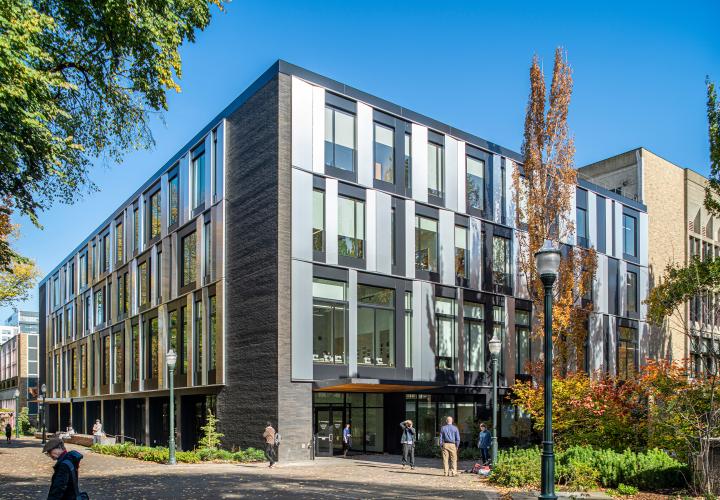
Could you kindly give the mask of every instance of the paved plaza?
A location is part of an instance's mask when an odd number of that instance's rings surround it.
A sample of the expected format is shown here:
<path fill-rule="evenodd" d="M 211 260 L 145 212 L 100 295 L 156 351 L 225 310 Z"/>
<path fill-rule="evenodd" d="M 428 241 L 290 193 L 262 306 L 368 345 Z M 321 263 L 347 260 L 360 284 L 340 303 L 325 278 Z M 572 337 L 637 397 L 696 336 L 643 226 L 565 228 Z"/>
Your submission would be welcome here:
<path fill-rule="evenodd" d="M 264 464 L 181 464 L 170 466 L 96 454 L 85 448 L 70 445 L 68 449 L 76 449 L 85 455 L 80 467 L 82 489 L 88 492 L 91 498 L 100 499 L 220 498 L 345 498 L 349 499 L 406 498 L 499 498 L 498 494 L 482 482 L 477 475 L 461 473 L 458 477 L 450 478 L 444 477 L 440 460 L 419 459 L 415 471 L 403 470 L 399 464 L 400 457 L 391 455 L 357 456 L 349 459 L 335 458 L 320 458 L 312 462 L 279 464 L 271 470 Z M 0 499 L 44 499 L 47 495 L 53 462 L 42 454 L 40 440 L 24 439 L 8 445 L 4 442 L 0 446 Z M 461 470 L 470 466 L 470 463 L 461 463 Z"/>

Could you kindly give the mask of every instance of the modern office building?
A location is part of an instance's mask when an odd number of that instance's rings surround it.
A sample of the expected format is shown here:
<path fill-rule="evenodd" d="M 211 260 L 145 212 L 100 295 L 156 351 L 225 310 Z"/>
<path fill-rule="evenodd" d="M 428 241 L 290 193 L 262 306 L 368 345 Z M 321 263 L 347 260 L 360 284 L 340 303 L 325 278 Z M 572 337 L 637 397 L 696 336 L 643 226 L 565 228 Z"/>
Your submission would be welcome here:
<path fill-rule="evenodd" d="M 18 328 L 19 332 L 23 333 L 36 334 L 39 332 L 39 313 L 36 311 L 25 311 L 14 308 L 13 313 L 6 321 L 6 324 L 14 326 Z"/>
<path fill-rule="evenodd" d="M 14 412 L 16 406 L 15 391 L 19 389 L 19 408 L 28 407 L 28 413 L 32 424 L 37 425 L 38 407 L 37 402 L 39 362 L 39 349 L 38 334 L 18 333 L 0 346 L 0 408 L 8 409 Z M 14 414 L 11 422 L 14 429 Z"/>
<path fill-rule="evenodd" d="M 196 443 L 206 410 L 216 411 L 227 446 L 257 446 L 266 421 L 275 422 L 283 436 L 280 458 L 307 459 L 313 434 L 338 429 L 351 422 L 357 448 L 370 452 L 395 451 L 399 446 L 398 422 L 408 417 L 416 421 L 421 439 L 434 439 L 442 416 L 455 415 L 465 441 L 472 439 L 472 422 L 490 418 L 490 359 L 486 342 L 496 333 L 504 342 L 500 366 L 502 395 L 540 351 L 530 334 L 531 312 L 517 270 L 511 174 L 523 159 L 516 152 L 280 60 L 201 130 L 40 282 L 40 326 L 44 365 L 41 377 L 48 383 L 51 428 L 71 419 L 76 429 L 88 429 L 93 419 L 102 417 L 107 433 L 125 435 L 147 444 L 168 442 L 168 378 L 164 353 L 171 347 L 179 353 L 175 376 L 178 442 L 185 449 Z M 647 212 L 642 204 L 581 180 L 576 193 L 578 244 L 596 247 L 600 255 L 589 328 L 586 368 L 631 376 L 646 355 L 647 333 L 642 302 L 647 292 Z M 503 439 L 512 440 L 523 417 L 511 405 L 502 404 L 500 430 Z"/>
<path fill-rule="evenodd" d="M 649 219 L 648 242 L 650 285 L 661 282 L 668 264 L 686 265 L 693 258 L 707 258 L 720 257 L 720 221 L 710 215 L 704 205 L 706 178 L 690 169 L 679 166 L 644 148 L 638 148 L 578 169 L 580 176 L 617 193 L 641 202 L 647 206 Z M 720 349 L 720 298 L 709 295 L 695 297 L 679 312 L 673 315 L 660 327 L 654 327 L 653 340 L 648 347 L 652 357 L 688 362 L 690 373 L 698 375 L 709 368 L 712 358 L 709 354 Z"/>
<path fill-rule="evenodd" d="M 16 335 L 19 331 L 19 327 L 10 324 L 5 325 L 0 325 L 0 345 L 4 344 L 8 340 Z"/>

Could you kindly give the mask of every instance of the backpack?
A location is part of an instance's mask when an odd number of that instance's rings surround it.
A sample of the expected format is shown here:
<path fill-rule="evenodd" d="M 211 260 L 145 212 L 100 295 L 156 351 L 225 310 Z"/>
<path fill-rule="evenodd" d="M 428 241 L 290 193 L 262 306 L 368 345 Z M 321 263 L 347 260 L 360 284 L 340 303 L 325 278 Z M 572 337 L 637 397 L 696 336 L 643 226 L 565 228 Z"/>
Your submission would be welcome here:
<path fill-rule="evenodd" d="M 279 446 L 281 442 L 282 439 L 280 433 L 278 432 L 275 433 L 274 442 L 275 446 Z"/>
<path fill-rule="evenodd" d="M 89 495 L 85 492 L 80 492 L 78 483 L 79 479 L 74 465 L 71 460 L 64 460 L 63 462 L 67 465 L 70 470 L 72 480 L 74 488 L 75 494 L 76 499 L 81 500 L 89 500 Z"/>

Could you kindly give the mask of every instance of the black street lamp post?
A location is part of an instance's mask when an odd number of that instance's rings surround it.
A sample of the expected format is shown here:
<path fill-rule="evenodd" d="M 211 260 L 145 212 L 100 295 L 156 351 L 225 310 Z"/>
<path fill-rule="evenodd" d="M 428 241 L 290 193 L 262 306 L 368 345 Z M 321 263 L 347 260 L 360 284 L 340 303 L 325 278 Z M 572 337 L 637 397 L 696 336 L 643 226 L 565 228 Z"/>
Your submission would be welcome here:
<path fill-rule="evenodd" d="M 166 355 L 166 360 L 169 371 L 169 394 L 170 398 L 169 419 L 169 429 L 170 433 L 169 438 L 169 459 L 168 463 L 171 465 L 176 465 L 175 446 L 175 426 L 174 403 L 174 371 L 177 359 L 177 355 L 173 349 L 170 349 Z"/>
<path fill-rule="evenodd" d="M 541 483 L 541 493 L 538 498 L 542 500 L 557 500 L 554 490 L 554 459 L 552 425 L 552 321 L 553 285 L 557 278 L 561 255 L 559 250 L 553 247 L 551 241 L 546 241 L 543 247 L 535 254 L 538 272 L 544 287 L 544 377 L 545 381 L 544 390 L 544 434 L 542 456 Z"/>
<path fill-rule="evenodd" d="M 15 406 L 15 436 L 17 440 L 19 437 L 19 419 L 20 415 L 19 410 L 19 401 L 20 393 L 19 389 L 14 390 Z"/>
<path fill-rule="evenodd" d="M 492 432 L 492 440 L 491 457 L 493 468 L 496 465 L 498 449 L 497 434 L 498 394 L 498 358 L 501 351 L 502 343 L 500 339 L 495 334 L 489 342 L 489 350 L 491 355 L 491 359 L 493 367 L 493 399 Z"/>

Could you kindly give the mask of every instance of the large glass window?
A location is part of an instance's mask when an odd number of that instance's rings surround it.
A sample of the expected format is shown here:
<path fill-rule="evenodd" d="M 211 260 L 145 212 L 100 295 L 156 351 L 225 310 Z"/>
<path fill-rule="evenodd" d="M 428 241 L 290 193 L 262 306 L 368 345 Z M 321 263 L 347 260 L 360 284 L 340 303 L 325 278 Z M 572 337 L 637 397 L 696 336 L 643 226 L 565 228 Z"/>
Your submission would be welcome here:
<path fill-rule="evenodd" d="M 371 364 L 381 366 L 394 366 L 395 329 L 394 325 L 395 315 L 395 291 L 391 289 L 374 287 L 365 285 L 358 285 L 358 319 L 357 342 L 357 358 L 358 364 Z"/>
<path fill-rule="evenodd" d="M 202 382 L 202 373 L 204 364 L 203 357 L 203 305 L 202 301 L 198 300 L 195 303 L 194 313 L 195 311 L 194 326 L 195 352 L 194 353 L 195 383 L 198 384 Z"/>
<path fill-rule="evenodd" d="M 110 378 L 110 362 L 111 364 L 110 355 L 110 337 L 111 336 L 107 335 L 102 338 L 102 385 L 108 385 Z"/>
<path fill-rule="evenodd" d="M 147 353 L 146 357 L 147 361 L 147 378 L 154 379 L 158 379 L 159 367 L 158 363 L 159 361 L 159 355 L 158 351 L 159 347 L 158 338 L 158 318 L 153 318 L 148 321 L 147 340 Z"/>
<path fill-rule="evenodd" d="M 194 209 L 204 203 L 205 185 L 205 155 L 203 151 L 192 160 L 191 171 L 191 175 L 192 187 L 191 191 L 192 195 L 192 208 Z"/>
<path fill-rule="evenodd" d="M 325 107 L 325 161 L 326 165 L 332 167 L 348 171 L 354 171 L 355 157 L 355 116 L 335 108 Z"/>
<path fill-rule="evenodd" d="M 375 156 L 374 169 L 374 173 L 375 179 L 384 181 L 390 183 L 394 183 L 394 129 L 377 123 L 374 124 L 375 133 L 374 156 Z"/>
<path fill-rule="evenodd" d="M 133 211 L 133 249 L 136 253 L 140 248 L 140 220 L 139 211 L 136 207 Z"/>
<path fill-rule="evenodd" d="M 103 259 L 102 264 L 103 262 L 102 272 L 106 272 L 110 270 L 111 252 L 111 247 L 110 234 L 108 233 L 103 236 Z"/>
<path fill-rule="evenodd" d="M 131 375 L 131 381 L 135 381 L 139 380 L 140 376 L 140 349 L 139 324 L 133 324 L 131 328 L 131 350 L 132 354 Z"/>
<path fill-rule="evenodd" d="M 617 363 L 617 376 L 623 379 L 628 379 L 634 377 L 637 371 L 637 330 L 629 327 L 621 326 L 618 330 Z"/>
<path fill-rule="evenodd" d="M 339 256 L 343 256 L 364 259 L 364 202 L 359 200 L 344 197 L 340 196 L 338 200 L 339 217 L 338 224 L 338 252 Z"/>
<path fill-rule="evenodd" d="M 212 240 L 211 221 L 207 221 L 204 225 L 204 234 L 203 238 L 204 242 L 204 272 L 206 280 L 210 281 L 212 265 Z"/>
<path fill-rule="evenodd" d="M 124 336 L 123 331 L 113 333 L 114 343 L 115 374 L 114 382 L 116 384 L 124 382 Z"/>
<path fill-rule="evenodd" d="M 315 190 L 313 192 L 313 250 L 316 251 L 321 252 L 325 251 L 325 191 Z"/>
<path fill-rule="evenodd" d="M 485 356 L 484 351 L 485 347 L 484 318 L 484 305 L 467 301 L 463 303 L 464 317 L 465 343 L 465 371 L 478 372 L 484 372 L 484 362 Z"/>
<path fill-rule="evenodd" d="M 412 339 L 413 339 L 412 330 L 412 315 L 413 317 L 412 304 L 413 300 L 412 296 L 412 292 L 405 292 L 404 301 L 404 313 L 405 347 L 405 367 L 408 368 L 413 366 L 412 359 L 412 348 L 413 344 Z"/>
<path fill-rule="evenodd" d="M 84 253 L 79 256 L 80 278 L 80 286 L 81 288 L 86 286 L 88 282 L 88 261 L 87 252 Z"/>
<path fill-rule="evenodd" d="M 150 206 L 150 240 L 160 236 L 161 232 L 161 201 L 160 192 L 159 190 L 150 196 L 149 204 Z"/>
<path fill-rule="evenodd" d="M 626 295 L 627 313 L 638 313 L 638 291 L 637 274 L 629 270 L 626 275 L 627 286 L 626 287 Z"/>
<path fill-rule="evenodd" d="M 346 283 L 317 278 L 313 282 L 313 360 L 317 363 L 327 363 L 346 364 L 346 336 L 347 314 L 348 307 L 347 302 L 347 287 Z"/>
<path fill-rule="evenodd" d="M 428 144 L 428 193 L 433 196 L 442 197 L 444 196 L 444 146 L 430 142 Z"/>
<path fill-rule="evenodd" d="M 209 297 L 209 309 L 208 313 L 209 318 L 208 333 L 208 352 L 209 370 L 212 370 L 216 369 L 217 338 L 217 300 L 215 295 Z"/>
<path fill-rule="evenodd" d="M 467 232 L 467 228 L 460 226 L 455 226 L 455 272 L 457 277 L 462 278 L 467 278 Z"/>
<path fill-rule="evenodd" d="M 87 387 L 88 363 L 87 354 L 87 344 L 82 344 L 80 350 L 80 368 L 81 388 L 84 389 Z"/>
<path fill-rule="evenodd" d="M 637 234 L 637 219 L 631 215 L 623 214 L 623 232 L 624 238 L 623 245 L 623 250 L 624 254 L 637 257 L 637 246 L 636 242 Z"/>
<path fill-rule="evenodd" d="M 438 272 L 438 222 L 435 220 L 416 215 L 415 248 L 416 246 L 416 269 L 431 272 Z"/>
<path fill-rule="evenodd" d="M 176 175 L 169 179 L 168 184 L 169 211 L 168 218 L 168 225 L 172 226 L 178 222 L 179 218 L 179 183 L 178 176 Z"/>
<path fill-rule="evenodd" d="M 121 263 L 124 259 L 124 233 L 123 231 L 124 227 L 122 222 L 116 222 L 115 229 L 115 239 L 116 261 Z"/>
<path fill-rule="evenodd" d="M 411 191 L 412 182 L 412 178 L 411 145 L 411 135 L 408 133 L 404 133 L 404 158 L 405 180 L 405 188 L 407 192 Z"/>
<path fill-rule="evenodd" d="M 578 244 L 585 247 L 589 246 L 588 238 L 587 212 L 584 208 L 576 207 L 576 232 Z"/>
<path fill-rule="evenodd" d="M 528 363 L 530 362 L 531 349 L 530 328 L 530 314 L 528 311 L 516 310 L 515 320 L 516 328 L 517 363 L 516 372 L 523 374 L 528 373 L 529 369 Z"/>
<path fill-rule="evenodd" d="M 197 240 L 196 232 L 192 232 L 182 238 L 182 257 L 181 286 L 186 286 L 190 284 L 195 283 L 196 279 L 197 253 Z"/>
<path fill-rule="evenodd" d="M 178 366 L 181 374 L 187 374 L 188 364 L 188 338 L 191 332 L 190 331 L 188 315 L 188 311 L 186 306 L 182 306 L 180 309 L 179 338 L 179 348 L 178 352 L 179 360 Z"/>
<path fill-rule="evenodd" d="M 102 288 L 95 292 L 95 323 L 96 325 L 104 323 L 105 319 L 104 310 L 104 292 Z"/>
<path fill-rule="evenodd" d="M 485 162 L 467 155 L 466 160 L 466 167 L 467 171 L 466 176 L 467 203 L 469 208 L 480 210 L 484 210 L 485 173 Z"/>
<path fill-rule="evenodd" d="M 168 350 L 173 349 L 178 356 L 178 364 L 181 364 L 181 360 L 182 358 L 179 352 L 177 341 L 178 339 L 178 314 L 177 310 L 169 311 L 168 318 Z"/>
<path fill-rule="evenodd" d="M 455 370 L 456 351 L 456 311 L 457 307 L 455 299 L 441 298 L 436 298 L 435 306 L 437 331 L 436 334 L 436 367 L 438 370 L 451 371 Z"/>
<path fill-rule="evenodd" d="M 510 271 L 510 240 L 507 238 L 499 236 L 493 236 L 493 260 L 492 264 L 493 274 L 493 283 L 498 286 L 509 287 L 511 286 L 510 280 L 511 276 Z"/>
<path fill-rule="evenodd" d="M 138 302 L 139 306 L 143 306 L 148 304 L 150 296 L 150 276 L 149 263 L 147 260 L 138 265 L 138 286 L 139 290 L 138 295 Z"/>

